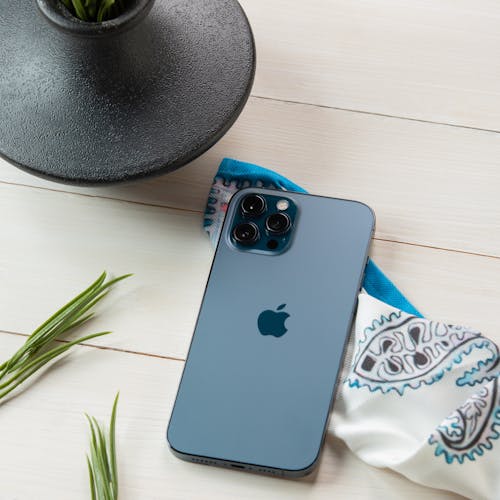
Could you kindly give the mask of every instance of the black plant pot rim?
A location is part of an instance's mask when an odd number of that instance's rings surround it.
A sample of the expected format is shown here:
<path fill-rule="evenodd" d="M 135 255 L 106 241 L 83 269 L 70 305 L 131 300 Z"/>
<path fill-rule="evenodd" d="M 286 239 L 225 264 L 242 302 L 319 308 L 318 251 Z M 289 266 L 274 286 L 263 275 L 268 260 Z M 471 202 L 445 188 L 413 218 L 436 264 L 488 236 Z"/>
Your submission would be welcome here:
<path fill-rule="evenodd" d="M 0 13 L 0 51 L 0 60 L 13 61 L 2 69 L 0 80 L 0 155 L 26 171 L 54 181 L 80 185 L 91 185 L 117 183 L 172 171 L 197 157 L 218 141 L 235 121 L 249 95 L 255 69 L 255 48 L 251 28 L 238 0 L 157 0 L 149 14 L 137 8 L 142 0 L 126 0 L 129 9 L 141 12 L 132 18 L 141 21 L 132 29 L 121 19 L 99 24 L 103 27 L 118 24 L 124 31 L 103 36 L 94 23 L 78 22 L 58 7 L 55 24 L 40 9 L 37 2 L 55 9 L 62 0 L 2 0 L 6 7 Z M 88 28 L 82 37 L 78 35 L 83 27 Z M 25 50 L 35 44 L 37 50 Z"/>
<path fill-rule="evenodd" d="M 63 31 L 77 36 L 93 38 L 107 36 L 125 31 L 133 27 L 143 19 L 149 12 L 153 6 L 154 0 L 134 0 L 128 8 L 121 14 L 115 18 L 101 22 L 91 22 L 83 21 L 75 17 L 65 6 L 61 0 L 37 0 L 37 4 L 42 14 L 54 25 L 59 29 Z"/>

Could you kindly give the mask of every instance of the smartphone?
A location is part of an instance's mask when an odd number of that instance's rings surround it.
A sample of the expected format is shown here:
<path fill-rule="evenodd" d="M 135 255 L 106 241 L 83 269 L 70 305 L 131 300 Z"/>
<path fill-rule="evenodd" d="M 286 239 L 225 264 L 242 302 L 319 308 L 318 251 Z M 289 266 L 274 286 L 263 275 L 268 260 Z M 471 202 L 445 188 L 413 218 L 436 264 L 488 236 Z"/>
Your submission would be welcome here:
<path fill-rule="evenodd" d="M 360 202 L 292 192 L 247 187 L 236 193 L 229 204 L 167 431 L 167 439 L 173 454 L 188 461 L 297 478 L 312 471 L 318 460 L 363 276 L 374 226 L 374 213 L 368 206 Z"/>

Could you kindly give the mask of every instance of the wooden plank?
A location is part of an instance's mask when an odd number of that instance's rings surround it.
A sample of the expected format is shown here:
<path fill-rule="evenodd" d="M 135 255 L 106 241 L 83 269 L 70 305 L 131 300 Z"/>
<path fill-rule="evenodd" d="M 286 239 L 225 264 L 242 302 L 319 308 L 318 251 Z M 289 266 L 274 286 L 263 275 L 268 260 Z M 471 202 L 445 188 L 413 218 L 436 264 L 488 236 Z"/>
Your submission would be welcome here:
<path fill-rule="evenodd" d="M 31 332 L 34 327 L 74 296 L 105 269 L 116 274 L 135 273 L 127 282 L 122 283 L 107 300 L 100 318 L 88 324 L 91 329 L 115 331 L 111 346 L 175 356 L 186 353 L 189 333 L 198 313 L 195 305 L 201 300 L 203 283 L 209 270 L 211 247 L 201 228 L 201 215 L 182 211 L 44 191 L 36 189 L 1 185 L 0 190 L 0 213 L 10 215 L 4 218 L 0 235 L 0 329 L 21 332 Z"/>
<path fill-rule="evenodd" d="M 114 330 L 115 334 L 95 341 L 99 345 L 184 359 L 186 355 L 213 255 L 208 240 L 202 231 L 200 214 L 176 210 L 46 191 L 33 188 L 0 185 L 0 211 L 4 215 L 0 235 L 0 330 L 28 333 L 82 289 L 105 268 L 117 274 L 132 272 L 137 273 L 117 288 L 106 300 L 98 317 L 90 323 L 86 331 Z M 477 256 L 380 241 L 376 241 L 372 250 L 373 258 L 395 281 L 423 313 L 433 318 L 472 326 L 500 341 L 497 313 L 500 294 L 500 259 Z"/>
<path fill-rule="evenodd" d="M 445 499 L 459 498 L 454 495 L 420 486 L 390 472 L 369 467 L 354 457 L 341 442 L 331 436 L 327 439 L 318 473 L 303 480 L 287 480 L 181 462 L 169 452 L 165 439 L 165 431 L 183 365 L 181 362 L 80 347 L 47 371 L 18 396 L 4 403 L 0 409 L 0 440 L 2 447 L 1 472 L 1 498 L 30 500 L 34 498 L 67 499 L 89 499 L 85 454 L 88 449 L 88 431 L 83 412 L 93 414 L 102 422 L 108 422 L 114 395 L 120 389 L 117 423 L 117 447 L 120 484 L 120 499 L 230 499 L 253 500 L 257 498 L 290 499 L 354 498 L 421 499 Z M 15 336 L 0 333 L 0 353 L 14 351 L 21 339 Z"/>
<path fill-rule="evenodd" d="M 203 210 L 211 180 L 221 159 L 225 156 L 232 156 L 276 169 L 314 193 L 363 200 L 375 209 L 377 216 L 377 237 L 394 240 L 500 256 L 500 205 L 497 200 L 500 189 L 500 170 L 497 165 L 500 154 L 500 135 L 495 134 L 307 106 L 252 99 L 236 125 L 218 145 L 190 165 L 170 175 L 126 185 L 97 188 L 78 188 L 47 182 L 28 175 L 0 160 L 0 181 L 39 186 L 57 190 L 73 191 L 95 196 L 108 197 L 194 210 Z"/>
<path fill-rule="evenodd" d="M 493 0 L 466 1 L 444 0 L 437 3 L 430 0 L 416 2 L 392 0 L 363 1 L 331 0 L 289 1 L 241 0 L 253 27 L 257 46 L 258 67 L 253 94 L 268 97 L 461 125 L 489 129 L 499 130 L 500 92 L 498 85 L 500 70 L 497 59 L 500 48 L 500 5 Z"/>

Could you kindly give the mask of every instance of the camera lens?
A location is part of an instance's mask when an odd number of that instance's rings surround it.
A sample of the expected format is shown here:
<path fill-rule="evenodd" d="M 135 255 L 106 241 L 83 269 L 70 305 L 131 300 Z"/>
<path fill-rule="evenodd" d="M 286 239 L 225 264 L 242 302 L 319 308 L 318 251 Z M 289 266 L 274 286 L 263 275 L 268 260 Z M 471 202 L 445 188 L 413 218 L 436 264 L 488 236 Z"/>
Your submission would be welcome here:
<path fill-rule="evenodd" d="M 264 212 L 266 208 L 266 204 L 265 200 L 262 196 L 253 194 L 245 197 L 241 203 L 241 208 L 243 213 L 248 216 L 256 216 L 260 215 Z"/>
<path fill-rule="evenodd" d="M 233 230 L 233 236 L 236 241 L 241 244 L 246 245 L 250 245 L 258 241 L 259 237 L 259 231 L 257 226 L 253 223 L 241 223 L 236 226 Z"/>
<path fill-rule="evenodd" d="M 290 219 L 288 215 L 284 213 L 275 213 L 266 218 L 266 226 L 267 230 L 273 233 L 278 234 L 282 234 L 288 231 L 291 225 Z"/>

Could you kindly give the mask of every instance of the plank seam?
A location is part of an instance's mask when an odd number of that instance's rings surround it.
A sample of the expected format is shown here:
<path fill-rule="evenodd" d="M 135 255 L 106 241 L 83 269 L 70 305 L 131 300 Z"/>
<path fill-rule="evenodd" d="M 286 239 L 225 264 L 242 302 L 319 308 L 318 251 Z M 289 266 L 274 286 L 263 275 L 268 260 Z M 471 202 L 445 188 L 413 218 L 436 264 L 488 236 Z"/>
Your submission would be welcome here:
<path fill-rule="evenodd" d="M 500 260 L 500 256 L 488 254 L 477 252 L 473 252 L 462 250 L 442 247 L 431 245 L 421 244 L 412 242 L 408 242 L 390 239 L 387 239 L 378 237 L 374 237 L 373 239 L 379 241 L 392 243 L 411 246 L 441 251 L 461 254 L 487 258 L 491 259 Z"/>
<path fill-rule="evenodd" d="M 21 183 L 16 183 L 5 181 L 0 181 L 0 184 L 52 192 L 61 194 L 62 193 L 72 195 L 113 201 L 149 207 L 162 208 L 175 211 L 191 213 L 192 214 L 202 215 L 203 211 L 185 208 L 173 207 L 173 206 L 142 202 L 134 200 L 129 200 L 118 198 L 61 190 L 40 186 L 34 186 Z M 423 248 L 456 253 L 494 259 L 500 259 L 499 255 L 468 251 L 459 249 L 442 247 L 420 243 L 381 238 L 375 235 L 374 240 Z"/>
<path fill-rule="evenodd" d="M 202 214 L 203 211 L 186 208 L 181 208 L 168 205 L 164 205 L 157 203 L 150 203 L 107 196 L 96 195 L 72 191 L 68 191 L 61 189 L 50 188 L 45 186 L 37 186 L 21 183 L 0 180 L 0 184 L 35 189 L 57 193 L 61 193 L 91 198 L 115 201 L 137 205 L 144 206 L 187 212 L 197 214 Z M 207 192 L 208 194 L 208 187 Z"/>
<path fill-rule="evenodd" d="M 161 359 L 176 361 L 185 362 L 185 359 L 180 357 L 160 355 L 159 354 L 149 353 L 127 349 L 123 349 L 114 347 L 97 345 L 88 343 L 81 343 L 76 346 L 81 346 L 99 349 L 136 355 L 151 357 Z M 6 330 L 0 330 L 0 333 L 16 336 L 27 337 L 30 335 L 28 334 Z M 70 343 L 70 340 L 57 339 L 53 342 L 64 344 Z"/>
<path fill-rule="evenodd" d="M 477 127 L 460 124 L 456 124 L 423 119 L 387 114 L 379 112 L 362 110 L 351 108 L 346 108 L 305 102 L 292 100 L 275 98 L 251 94 L 252 98 L 298 105 L 309 106 L 320 108 L 347 112 L 381 117 L 415 122 L 432 125 L 436 125 L 463 129 L 489 133 L 499 134 L 500 130 Z"/>

